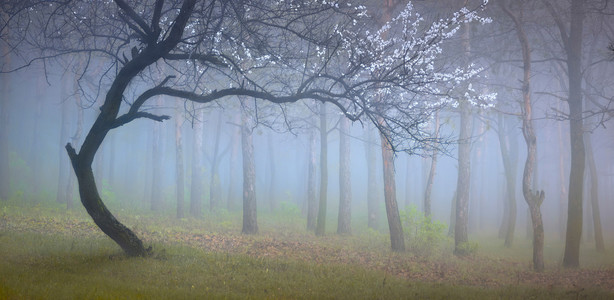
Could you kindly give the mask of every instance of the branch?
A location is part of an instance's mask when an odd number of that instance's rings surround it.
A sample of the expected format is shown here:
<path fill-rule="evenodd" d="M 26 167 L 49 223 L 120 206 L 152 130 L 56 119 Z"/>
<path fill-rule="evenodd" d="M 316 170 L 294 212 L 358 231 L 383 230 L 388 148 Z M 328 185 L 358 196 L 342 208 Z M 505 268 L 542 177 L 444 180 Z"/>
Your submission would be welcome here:
<path fill-rule="evenodd" d="M 145 118 L 160 122 L 170 119 L 170 116 L 166 115 L 156 115 L 146 112 L 137 112 L 135 113 L 122 115 L 122 116 L 117 118 L 113 123 L 109 129 L 113 129 L 124 125 L 138 118 Z"/>
<path fill-rule="evenodd" d="M 229 67 L 229 65 L 215 55 L 211 54 L 200 54 L 196 53 L 192 54 L 172 54 L 170 53 L 163 56 L 164 59 L 171 60 L 196 60 L 204 64 L 210 63 L 217 66 L 224 67 Z"/>
<path fill-rule="evenodd" d="M 114 0 L 114 1 L 118 6 L 121 9 L 126 13 L 128 17 L 129 17 L 139 25 L 140 29 L 142 29 L 146 35 L 147 36 L 151 37 L 152 33 L 151 29 L 141 17 L 123 0 Z M 157 7 L 158 3 L 156 3 Z"/>

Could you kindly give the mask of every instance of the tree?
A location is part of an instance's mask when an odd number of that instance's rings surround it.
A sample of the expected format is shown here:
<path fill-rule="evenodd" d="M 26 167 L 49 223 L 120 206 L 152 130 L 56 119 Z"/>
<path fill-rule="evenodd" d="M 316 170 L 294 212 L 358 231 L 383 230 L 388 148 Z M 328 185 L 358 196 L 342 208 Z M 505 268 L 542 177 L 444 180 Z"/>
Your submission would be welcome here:
<path fill-rule="evenodd" d="M 22 67 L 38 61 L 59 62 L 55 58 L 83 52 L 91 60 L 101 61 L 110 71 L 103 74 L 100 81 L 106 90 L 100 111 L 78 151 L 69 143 L 66 148 L 79 183 L 81 202 L 96 224 L 129 255 L 145 255 L 149 252 L 137 236 L 113 216 L 99 196 L 92 169 L 95 156 L 109 132 L 140 118 L 162 121 L 170 118 L 142 108 L 153 97 L 177 98 L 199 103 L 208 103 L 242 97 L 259 99 L 278 104 L 291 103 L 304 99 L 311 99 L 332 104 L 353 121 L 361 119 L 374 123 L 382 133 L 382 138 L 389 150 L 410 152 L 422 146 L 430 135 L 421 128 L 449 90 L 474 77 L 477 72 L 473 67 L 435 64 L 443 42 L 453 36 L 461 23 L 482 20 L 475 11 L 463 9 L 447 19 L 426 26 L 414 13 L 411 4 L 374 34 L 366 30 L 370 21 L 363 6 L 340 6 L 336 3 L 304 2 L 237 1 L 222 2 L 202 0 L 169 1 L 159 0 L 129 4 L 122 0 L 85 2 L 78 1 L 44 3 L 12 0 L 2 3 L 10 17 L 1 25 L 15 27 L 20 36 L 2 36 L 3 42 L 15 45 L 13 53 L 19 53 Z M 148 75 L 163 64 L 167 77 L 160 79 Z M 87 63 L 79 72 L 85 74 L 92 69 Z M 131 98 L 127 91 L 132 91 L 137 97 Z M 384 32 L 390 32 L 387 39 L 383 39 Z"/>
<path fill-rule="evenodd" d="M 351 198 L 350 163 L 349 118 L 348 119 L 341 115 L 339 125 L 340 142 L 339 149 L 339 159 L 340 163 L 339 170 L 339 187 L 340 191 L 339 196 L 339 206 L 338 221 L 337 234 L 351 234 Z"/>
<path fill-rule="evenodd" d="M 318 204 L 316 200 L 316 142 L 317 142 L 315 130 L 311 129 L 309 133 L 308 167 L 307 190 L 307 230 L 311 230 L 315 231 L 316 227 L 316 220 L 318 208 Z"/>
<path fill-rule="evenodd" d="M 530 82 L 531 74 L 531 55 L 529 41 L 522 24 L 522 20 L 507 7 L 506 4 L 501 4 L 501 7 L 514 23 L 518 39 L 521 45 L 523 62 L 523 69 L 522 92 L 523 100 L 521 108 L 522 114 L 522 131 L 527 147 L 527 157 L 525 163 L 523 175 L 522 186 L 523 195 L 529 207 L 532 224 L 533 238 L 533 268 L 537 271 L 544 271 L 543 251 L 544 237 L 544 231 L 542 217 L 540 207 L 543 202 L 545 196 L 544 191 L 534 191 L 532 188 L 537 148 L 536 138 L 533 126 Z"/>
<path fill-rule="evenodd" d="M 585 147 L 583 139 L 583 115 L 582 80 L 582 40 L 583 24 L 585 14 L 584 10 L 585 0 L 571 0 L 569 27 L 561 18 L 561 15 L 549 1 L 544 1 L 559 30 L 564 51 L 566 55 L 565 62 L 567 67 L 568 85 L 568 96 L 567 101 L 569 108 L 570 140 L 571 146 L 571 164 L 568 194 L 568 209 L 566 239 L 563 261 L 563 266 L 574 268 L 579 266 L 580 247 L 582 230 L 582 210 L 583 184 L 585 168 Z"/>
<path fill-rule="evenodd" d="M 241 125 L 241 132 L 243 167 L 243 222 L 242 233 L 247 234 L 254 234 L 258 232 L 257 215 L 257 209 L 255 185 L 255 170 L 254 151 L 252 133 L 253 127 L 250 123 L 250 119 L 247 110 L 248 105 L 248 100 L 242 100 Z"/>
<path fill-rule="evenodd" d="M 175 156 L 176 164 L 176 199 L 177 203 L 176 208 L 176 217 L 179 219 L 184 217 L 184 194 L 185 190 L 184 175 L 184 162 L 183 149 L 182 130 L 182 126 L 183 120 L 181 110 L 182 112 L 182 106 L 177 104 L 175 115 L 175 146 L 176 152 Z"/>
<path fill-rule="evenodd" d="M 464 99 L 459 102 L 460 125 L 459 130 L 460 130 L 458 142 L 458 169 L 456 195 L 454 237 L 455 245 L 454 254 L 461 255 L 465 254 L 464 246 L 468 241 L 468 214 L 470 190 L 470 181 L 471 177 L 470 168 L 471 140 L 472 126 L 471 107 L 468 99 Z M 465 57 L 469 56 L 470 48 L 470 30 L 466 23 L 463 27 L 463 46 L 465 53 Z"/>
<path fill-rule="evenodd" d="M 320 134 L 320 188 L 316 228 L 315 235 L 321 236 L 325 234 L 326 218 L 328 175 L 328 148 L 327 135 L 328 137 L 326 114 L 326 108 L 325 103 L 321 103 L 320 106 L 319 116 L 320 122 L 319 130 Z"/>

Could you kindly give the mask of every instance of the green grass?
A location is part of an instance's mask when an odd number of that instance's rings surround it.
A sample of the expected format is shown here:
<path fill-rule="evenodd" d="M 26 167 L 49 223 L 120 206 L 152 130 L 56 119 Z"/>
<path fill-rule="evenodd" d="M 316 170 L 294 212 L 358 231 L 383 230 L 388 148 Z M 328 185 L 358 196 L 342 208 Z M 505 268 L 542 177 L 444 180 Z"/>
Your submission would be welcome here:
<path fill-rule="evenodd" d="M 512 249 L 506 249 L 490 240 L 479 240 L 480 247 L 474 256 L 461 259 L 456 258 L 447 251 L 426 258 L 410 253 L 390 253 L 387 235 L 374 231 L 356 232 L 351 236 L 327 235 L 319 238 L 304 230 L 302 220 L 263 214 L 261 220 L 261 234 L 254 236 L 240 235 L 240 215 L 234 212 L 224 212 L 199 219 L 176 219 L 171 216 L 142 212 L 118 211 L 118 216 L 149 244 L 153 244 L 156 255 L 146 258 L 125 258 L 117 246 L 94 226 L 80 206 L 71 211 L 45 204 L 29 207 L 5 202 L 0 208 L 0 299 L 200 299 L 204 298 L 359 299 L 543 299 L 614 298 L 613 289 L 601 289 L 591 285 L 553 284 L 534 282 L 530 268 L 530 249 L 520 238 Z M 582 275 L 584 270 L 572 271 L 557 269 L 551 259 L 547 273 L 534 277 L 537 281 L 554 276 L 564 278 Z M 598 274 L 596 278 L 608 277 L 614 258 L 610 252 L 594 259 L 594 264 L 606 262 L 605 275 Z M 555 244 L 547 253 L 559 251 Z M 520 275 L 531 277 L 521 281 Z M 192 239 L 195 235 L 203 239 Z"/>
<path fill-rule="evenodd" d="M 206 252 L 198 249 L 174 245 L 165 247 L 165 253 L 151 258 L 127 258 L 117 252 L 116 246 L 107 239 L 93 238 L 74 239 L 68 236 L 3 232 L 0 238 L 0 298 L 35 299 L 51 298 L 106 299 L 130 298 L 158 299 L 215 298 L 284 298 L 339 299 L 464 298 L 515 298 L 522 299 L 550 297 L 554 298 L 597 297 L 612 297 L 606 293 L 598 291 L 570 291 L 511 286 L 498 289 L 482 289 L 474 287 L 429 283 L 413 282 L 356 266 L 342 265 L 322 265 L 285 259 L 266 259 L 234 254 Z"/>

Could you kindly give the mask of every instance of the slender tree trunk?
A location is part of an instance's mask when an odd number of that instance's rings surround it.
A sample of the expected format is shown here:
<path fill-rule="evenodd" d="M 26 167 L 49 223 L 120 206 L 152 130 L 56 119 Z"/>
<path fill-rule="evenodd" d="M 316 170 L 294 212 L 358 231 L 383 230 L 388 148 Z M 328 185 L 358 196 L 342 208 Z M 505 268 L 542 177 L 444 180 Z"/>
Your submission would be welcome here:
<path fill-rule="evenodd" d="M 275 171 L 275 158 L 274 147 L 271 134 L 267 135 L 268 156 L 269 170 L 268 201 L 270 211 L 274 212 L 277 206 L 276 199 L 275 184 L 276 180 Z"/>
<path fill-rule="evenodd" d="M 456 211 L 457 199 L 456 201 L 457 196 L 457 192 L 455 190 L 454 192 L 451 201 L 450 223 L 448 231 L 448 236 L 452 237 L 454 235 L 456 224 Z"/>
<path fill-rule="evenodd" d="M 557 122 L 559 149 L 559 198 L 558 221 L 558 226 L 559 232 L 561 239 L 565 237 L 566 212 L 566 199 L 568 199 L 566 180 L 565 163 L 565 151 L 563 137 L 562 122 Z M 556 105 L 560 107 L 560 102 Z"/>
<path fill-rule="evenodd" d="M 568 99 L 570 124 L 571 162 L 570 178 L 569 182 L 568 209 L 566 240 L 563 262 L 563 266 L 575 268 L 579 266 L 580 247 L 582 230 L 583 180 L 585 168 L 585 148 L 583 138 L 583 122 L 582 117 L 583 109 L 582 88 L 581 84 L 582 80 L 582 67 L 581 63 L 582 43 L 582 37 L 584 13 L 584 0 L 572 0 L 571 5 L 571 22 L 565 48 L 567 56 L 567 62 L 569 81 L 569 95 Z M 563 31 L 562 35 L 567 35 Z"/>
<path fill-rule="evenodd" d="M 175 134 L 176 166 L 176 198 L 177 203 L 176 208 L 176 217 L 179 219 L 184 218 L 184 195 L 185 191 L 184 174 L 183 142 L 182 139 L 182 126 L 183 120 L 182 113 L 183 105 L 177 105 L 175 115 Z"/>
<path fill-rule="evenodd" d="M 377 187 L 376 166 L 376 149 L 374 145 L 376 144 L 372 126 L 370 124 L 366 126 L 366 140 L 365 145 L 366 149 L 367 169 L 367 203 L 368 223 L 368 227 L 374 229 L 378 229 L 379 213 L 379 207 Z"/>
<path fill-rule="evenodd" d="M 543 250 L 544 238 L 544 231 L 542 217 L 540 208 L 545 196 L 544 191 L 533 191 L 531 187 L 534 183 L 533 180 L 537 149 L 536 138 L 532 122 L 532 109 L 530 84 L 531 72 L 531 54 L 528 40 L 520 19 L 508 9 L 505 5 L 501 5 L 508 16 L 514 21 L 517 34 L 522 49 L 523 61 L 523 82 L 522 80 L 523 103 L 521 107 L 522 113 L 522 131 L 527 147 L 527 157 L 524 168 L 522 184 L 523 195 L 529 207 L 532 224 L 533 238 L 533 266 L 534 270 L 540 272 L 544 270 Z"/>
<path fill-rule="evenodd" d="M 315 130 L 311 130 L 309 136 L 309 146 L 308 169 L 307 196 L 307 230 L 315 230 L 316 226 L 316 222 L 317 210 L 318 203 L 316 201 L 316 135 L 314 131 Z"/>
<path fill-rule="evenodd" d="M 503 114 L 499 113 L 498 120 L 499 125 L 498 134 L 500 149 L 504 168 L 506 183 L 506 189 L 505 214 L 500 232 L 500 236 L 505 238 L 504 246 L 508 248 L 512 246 L 513 242 L 517 215 L 516 192 L 516 179 L 518 152 L 518 142 L 515 134 L 510 131 L 512 126 L 510 117 L 503 118 Z"/>
<path fill-rule="evenodd" d="M 351 192 L 350 159 L 350 143 L 349 139 L 350 121 L 345 116 L 341 116 L 339 134 L 340 132 L 339 157 L 340 164 L 339 175 L 339 183 L 340 191 L 338 223 L 337 233 L 342 235 L 347 234 L 351 234 Z"/>
<path fill-rule="evenodd" d="M 393 251 L 401 252 L 405 250 L 405 245 L 403 232 L 396 197 L 395 169 L 394 168 L 394 154 L 388 141 L 384 135 L 380 134 L 381 139 L 384 182 L 385 203 L 389 228 L 391 243 L 391 247 Z"/>
<path fill-rule="evenodd" d="M 431 217 L 431 196 L 434 179 L 436 168 L 438 153 L 437 146 L 435 146 L 432 151 L 431 156 L 431 163 L 426 185 L 424 201 L 424 213 L 426 217 Z M 435 117 L 434 139 L 438 139 L 439 135 L 439 112 L 436 112 Z"/>
<path fill-rule="evenodd" d="M 465 252 L 461 250 L 463 245 L 468 242 L 468 210 L 471 181 L 470 165 L 471 145 L 472 121 L 470 104 L 466 100 L 462 100 L 459 105 L 460 113 L 460 129 L 458 151 L 458 169 L 456 199 L 455 222 L 454 238 L 455 242 L 454 254 L 462 256 Z M 467 24 L 463 24 L 463 45 L 466 57 L 470 50 L 470 30 Z"/>
<path fill-rule="evenodd" d="M 161 183 L 162 171 L 162 151 L 161 147 L 162 133 L 162 126 L 158 121 L 153 125 L 152 148 L 152 171 L 151 192 L 150 207 L 152 211 L 158 211 L 162 210 L 162 200 L 163 202 Z M 155 103 L 159 106 L 161 104 L 161 100 L 158 96 Z"/>
<path fill-rule="evenodd" d="M 201 108 L 195 114 L 197 119 L 193 126 L 193 140 L 192 159 L 191 166 L 192 170 L 191 179 L 190 206 L 190 214 L 193 216 L 198 218 L 202 216 L 203 188 L 204 182 L 202 156 L 203 156 L 204 112 Z"/>
<path fill-rule="evenodd" d="M 243 109 L 241 117 L 241 134 L 242 146 L 243 168 L 243 222 L 242 233 L 247 234 L 256 234 L 258 231 L 257 216 L 257 207 L 255 185 L 255 172 L 254 151 L 251 125 L 250 125 L 248 113 Z"/>
<path fill-rule="evenodd" d="M 320 171 L 320 195 L 319 199 L 317 221 L 315 235 L 321 236 L 325 234 L 325 228 L 327 207 L 327 189 L 328 185 L 327 152 L 328 148 L 327 137 L 326 106 L 325 103 L 321 103 L 320 106 Z"/>
<path fill-rule="evenodd" d="M 214 148 L 213 155 L 211 158 L 211 173 L 209 195 L 209 210 L 212 212 L 216 210 L 219 206 L 219 203 L 221 199 L 221 192 L 219 171 L 220 151 L 220 145 L 221 127 L 222 119 L 220 114 L 216 126 Z"/>
<path fill-rule="evenodd" d="M 593 223 L 594 232 L 596 247 L 597 251 L 601 252 L 605 252 L 605 249 L 603 235 L 601 221 L 599 206 L 599 197 L 598 190 L 599 192 L 598 184 L 599 178 L 597 175 L 597 169 L 594 156 L 591 138 L 588 134 L 585 138 L 586 151 L 589 170 L 590 180 L 590 200 Z"/>

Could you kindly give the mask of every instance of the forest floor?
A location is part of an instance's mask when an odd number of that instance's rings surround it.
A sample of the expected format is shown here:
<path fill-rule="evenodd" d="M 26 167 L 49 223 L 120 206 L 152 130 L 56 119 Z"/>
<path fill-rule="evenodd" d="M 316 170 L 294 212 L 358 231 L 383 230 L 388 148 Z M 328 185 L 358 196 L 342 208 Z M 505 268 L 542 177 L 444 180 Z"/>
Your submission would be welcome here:
<path fill-rule="evenodd" d="M 583 245 L 582 268 L 568 270 L 560 266 L 561 242 L 546 242 L 546 272 L 537 273 L 531 270 L 531 255 L 530 242 L 519 236 L 513 248 L 504 248 L 502 241 L 495 238 L 481 238 L 477 252 L 464 257 L 451 256 L 451 245 L 445 245 L 428 253 L 417 254 L 411 250 L 401 253 L 390 252 L 387 235 L 371 230 L 347 236 L 341 236 L 331 233 L 319 238 L 307 231 L 292 217 L 261 217 L 260 225 L 261 229 L 258 235 L 240 235 L 240 216 L 226 212 L 201 219 L 176 219 L 172 217 L 149 214 L 137 214 L 120 211 L 119 217 L 147 243 L 154 246 L 154 257 L 165 259 L 173 255 L 175 247 L 188 247 L 211 253 L 251 258 L 257 261 L 290 261 L 294 263 L 321 266 L 352 267 L 376 272 L 386 286 L 386 280 L 414 283 L 424 283 L 454 287 L 458 286 L 498 291 L 506 291 L 520 287 L 538 292 L 539 297 L 552 294 L 555 298 L 614 297 L 614 255 L 612 249 L 603 254 L 592 250 L 588 244 Z M 65 211 L 37 206 L 31 209 L 20 207 L 3 206 L 0 212 L 0 238 L 13 239 L 3 243 L 19 243 L 17 235 L 34 235 L 33 239 L 49 236 L 59 240 L 92 240 L 109 242 L 102 248 L 115 247 L 100 231 L 82 210 Z M 75 246 L 73 241 L 69 249 L 57 250 L 70 252 Z M 120 255 L 117 247 L 109 257 Z M 524 298 L 527 294 L 520 294 L 518 298 Z M 40 257 L 43 250 L 35 252 Z M 288 297 L 294 298 L 293 294 L 284 294 Z"/>

